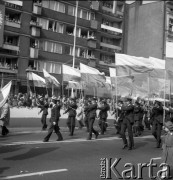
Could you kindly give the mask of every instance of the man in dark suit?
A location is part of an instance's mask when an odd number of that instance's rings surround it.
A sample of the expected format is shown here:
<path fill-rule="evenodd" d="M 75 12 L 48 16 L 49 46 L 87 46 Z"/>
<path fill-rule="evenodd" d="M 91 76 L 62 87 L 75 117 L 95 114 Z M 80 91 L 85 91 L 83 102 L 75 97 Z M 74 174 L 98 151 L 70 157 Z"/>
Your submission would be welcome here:
<path fill-rule="evenodd" d="M 157 101 L 155 101 L 155 103 L 151 113 L 151 117 L 150 118 L 152 126 L 152 134 L 155 138 L 157 142 L 156 147 L 159 148 L 161 147 L 161 134 L 163 123 L 163 107 L 161 102 Z"/>
<path fill-rule="evenodd" d="M 85 102 L 84 107 L 84 113 L 85 115 L 84 122 L 87 129 L 87 132 L 89 132 L 89 115 L 88 108 L 91 103 L 91 101 L 89 100 Z"/>
<path fill-rule="evenodd" d="M 97 115 L 96 116 L 97 107 L 96 98 L 93 98 L 91 102 L 91 105 L 88 106 L 88 111 L 89 115 L 88 119 L 89 125 L 89 135 L 87 139 L 87 140 L 91 140 L 92 138 L 92 131 L 95 135 L 96 140 L 99 134 L 93 127 L 95 120 L 95 119 Z"/>
<path fill-rule="evenodd" d="M 49 128 L 47 136 L 44 138 L 43 142 L 48 142 L 50 137 L 52 134 L 53 130 L 54 130 L 58 137 L 57 141 L 62 141 L 63 139 L 61 132 L 60 134 L 60 129 L 58 125 L 60 114 L 60 110 L 58 104 L 57 106 L 57 101 L 58 101 L 56 97 L 52 97 L 51 108 L 51 113 L 50 122 L 51 124 Z"/>
<path fill-rule="evenodd" d="M 73 136 L 75 127 L 75 122 L 76 112 L 77 106 L 74 98 L 71 98 L 70 101 L 69 105 L 68 103 L 67 110 L 63 113 L 66 114 L 68 112 L 69 113 L 67 121 L 67 125 L 69 129 L 70 133 L 70 134 L 68 135 Z"/>
<path fill-rule="evenodd" d="M 106 100 L 102 100 L 102 101 L 99 107 L 97 108 L 100 110 L 99 115 L 99 119 L 100 117 L 99 122 L 100 123 L 98 123 L 101 130 L 101 134 L 103 135 L 106 130 L 107 124 L 106 126 L 106 121 L 108 116 L 107 111 L 109 111 L 109 109 L 110 109 L 108 104 L 107 104 Z"/>
<path fill-rule="evenodd" d="M 37 102 L 38 107 L 40 108 L 40 112 L 39 113 L 43 112 L 42 113 L 41 121 L 42 123 L 42 130 L 46 130 L 47 127 L 46 118 L 47 120 L 48 110 L 49 105 L 46 99 L 45 100 L 42 96 L 39 98 L 39 102 Z"/>
<path fill-rule="evenodd" d="M 121 134 L 123 141 L 124 144 L 123 149 L 127 148 L 128 146 L 128 150 L 132 150 L 133 147 L 134 149 L 134 142 L 133 135 L 132 126 L 134 123 L 134 114 L 133 116 L 134 106 L 132 104 L 132 99 L 128 97 L 126 99 L 125 97 L 125 102 L 123 106 L 122 105 L 121 109 L 124 113 L 123 121 L 122 123 L 121 130 Z M 129 140 L 129 146 L 128 144 L 125 133 L 127 128 L 128 132 Z"/>

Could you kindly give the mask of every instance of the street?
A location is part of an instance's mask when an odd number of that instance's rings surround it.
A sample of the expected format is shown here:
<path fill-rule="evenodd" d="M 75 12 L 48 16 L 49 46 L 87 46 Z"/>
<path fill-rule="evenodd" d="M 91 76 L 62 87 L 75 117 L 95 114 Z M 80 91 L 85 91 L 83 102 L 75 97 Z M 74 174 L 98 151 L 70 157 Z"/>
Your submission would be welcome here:
<path fill-rule="evenodd" d="M 100 176 L 101 166 L 100 168 L 101 158 L 122 158 L 118 165 L 116 167 L 120 173 L 124 170 L 129 168 L 122 167 L 127 163 L 132 163 L 135 167 L 136 176 L 138 176 L 137 163 L 149 163 L 151 158 L 160 158 L 162 150 L 155 148 L 155 141 L 150 132 L 146 130 L 142 136 L 135 139 L 135 149 L 131 151 L 126 150 L 122 150 L 122 141 L 115 134 L 114 128 L 109 128 L 105 135 L 100 135 L 96 141 L 94 138 L 90 141 L 86 140 L 87 135 L 85 127 L 83 130 L 76 129 L 73 137 L 68 136 L 69 132 L 64 127 L 62 130 L 64 141 L 60 142 L 55 141 L 57 138 L 54 132 L 49 142 L 45 143 L 41 142 L 46 134 L 46 131 L 42 131 L 38 128 L 27 130 L 28 131 L 15 130 L 11 128 L 11 133 L 6 137 L 0 137 L 0 179 L 8 179 L 51 180 L 97 180 L 101 179 Z M 150 179 L 148 176 L 148 169 L 144 168 L 142 176 L 144 180 Z M 159 168 L 154 168 L 154 174 L 155 176 Z M 112 173 L 111 179 L 116 179 L 115 175 Z M 154 162 L 159 163 L 159 159 Z"/>

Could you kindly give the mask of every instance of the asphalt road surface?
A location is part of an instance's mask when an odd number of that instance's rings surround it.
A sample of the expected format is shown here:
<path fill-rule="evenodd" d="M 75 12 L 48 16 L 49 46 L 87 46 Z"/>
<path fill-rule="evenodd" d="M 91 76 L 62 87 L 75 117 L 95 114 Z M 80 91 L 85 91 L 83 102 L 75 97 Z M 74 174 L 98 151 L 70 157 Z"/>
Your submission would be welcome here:
<path fill-rule="evenodd" d="M 111 164 L 114 162 L 115 158 L 122 158 L 116 166 L 117 171 L 121 174 L 123 170 L 130 169 L 123 166 L 127 163 L 130 163 L 134 165 L 135 175 L 139 177 L 138 170 L 138 163 L 149 163 L 152 158 L 157 158 L 153 161 L 159 166 L 160 164 L 159 157 L 161 157 L 162 150 L 155 148 L 156 143 L 149 131 L 145 131 L 142 137 L 135 138 L 135 149 L 131 151 L 126 150 L 122 150 L 122 140 L 117 137 L 113 128 L 109 128 L 105 135 L 100 135 L 96 141 L 94 138 L 90 141 L 86 140 L 87 136 L 86 129 L 78 130 L 80 129 L 75 129 L 75 134 L 72 138 L 68 135 L 69 133 L 66 129 L 62 129 L 62 133 L 65 141 L 59 142 L 56 141 L 57 138 L 54 132 L 48 143 L 43 143 L 42 141 L 47 132 L 45 131 L 40 131 L 40 128 L 36 129 L 31 128 L 30 130 L 24 131 L 24 129 L 10 129 L 11 133 L 6 137 L 0 137 L 0 179 L 29 180 L 100 180 L 101 170 L 101 158 L 108 158 L 109 163 L 110 162 L 109 158 L 113 158 Z M 148 173 L 148 168 L 144 168 L 142 172 L 141 179 L 148 180 L 150 179 Z M 111 179 L 117 179 L 112 170 L 109 175 Z M 153 169 L 153 176 L 161 169 L 158 167 Z M 106 167 L 109 169 L 110 165 Z M 130 176 L 130 173 L 126 174 Z M 103 174 L 104 169 L 102 169 Z"/>

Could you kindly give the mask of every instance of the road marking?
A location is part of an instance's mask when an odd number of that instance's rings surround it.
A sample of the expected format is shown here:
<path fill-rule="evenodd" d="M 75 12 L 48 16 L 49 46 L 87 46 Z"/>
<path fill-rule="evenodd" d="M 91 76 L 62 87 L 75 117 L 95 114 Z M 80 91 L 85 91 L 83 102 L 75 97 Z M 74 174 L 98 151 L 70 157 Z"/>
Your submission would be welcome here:
<path fill-rule="evenodd" d="M 115 137 L 107 137 L 98 139 L 87 140 L 83 138 L 77 139 L 70 139 L 62 141 L 51 141 L 47 142 L 39 141 L 25 141 L 19 142 L 5 143 L 1 143 L 1 146 L 11 146 L 22 145 L 26 145 L 41 144 L 48 144 L 63 143 L 71 143 L 86 142 L 101 141 L 106 141 L 117 140 L 121 140 L 121 138 Z M 153 136 L 148 135 L 150 136 L 137 137 L 138 139 L 141 138 L 153 138 Z"/>
<path fill-rule="evenodd" d="M 33 176 L 37 175 L 41 175 L 53 173 L 64 172 L 69 170 L 65 169 L 59 169 L 57 170 L 43 171 L 40 172 L 30 173 L 18 175 L 8 176 L 0 178 L 1 179 L 13 179 L 25 177 Z"/>

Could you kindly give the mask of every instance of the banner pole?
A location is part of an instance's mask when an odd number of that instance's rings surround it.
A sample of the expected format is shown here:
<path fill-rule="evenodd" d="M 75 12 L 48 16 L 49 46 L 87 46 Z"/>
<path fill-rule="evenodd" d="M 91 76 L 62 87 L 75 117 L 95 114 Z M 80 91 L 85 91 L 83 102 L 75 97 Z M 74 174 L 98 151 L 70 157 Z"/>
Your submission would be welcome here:
<path fill-rule="evenodd" d="M 149 102 L 150 90 L 150 73 L 148 71 L 148 79 L 147 77 L 148 85 L 148 105 L 149 107 Z"/>
<path fill-rule="evenodd" d="M 165 104 L 166 92 L 166 71 L 165 69 L 164 82 L 164 106 L 165 108 L 165 106 L 166 102 Z M 164 108 L 163 116 L 163 125 L 165 122 L 165 110 Z"/>

